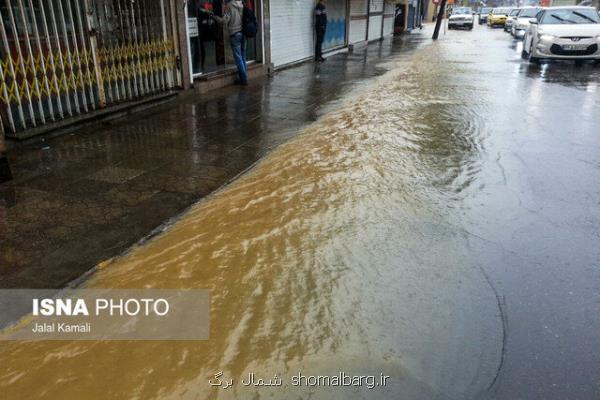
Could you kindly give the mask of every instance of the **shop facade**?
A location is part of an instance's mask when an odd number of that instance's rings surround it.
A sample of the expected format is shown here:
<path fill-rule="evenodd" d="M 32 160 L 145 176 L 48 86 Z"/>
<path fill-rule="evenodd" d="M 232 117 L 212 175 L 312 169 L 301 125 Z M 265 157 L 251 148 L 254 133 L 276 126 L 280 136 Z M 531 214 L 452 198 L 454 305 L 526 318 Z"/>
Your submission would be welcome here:
<path fill-rule="evenodd" d="M 325 52 L 344 48 L 351 44 L 376 40 L 393 33 L 394 19 L 394 2 L 383 0 L 330 0 L 326 2 L 328 17 L 328 24 L 323 46 Z M 313 0 L 270 0 L 270 37 L 271 61 L 276 69 L 314 57 L 315 34 L 314 29 L 314 8 L 317 3 Z"/>
<path fill-rule="evenodd" d="M 97 110 L 109 114 L 113 105 L 127 106 L 165 95 L 173 95 L 176 90 L 199 86 L 215 77 L 225 77 L 217 83 L 204 86 L 206 91 L 232 83 L 236 70 L 226 27 L 216 23 L 211 14 L 223 16 L 225 3 L 219 0 L 0 0 L 0 134 L 19 139 L 48 131 L 39 128 L 60 129 L 64 122 L 75 123 L 84 116 L 96 118 Z M 315 0 L 246 0 L 246 5 L 254 11 L 258 25 L 257 36 L 247 41 L 246 56 L 254 76 L 263 75 L 273 70 L 313 58 L 315 53 Z M 323 46 L 325 52 L 342 50 L 352 44 L 377 40 L 394 32 L 394 3 L 384 0 L 327 0 L 328 24 Z"/>
<path fill-rule="evenodd" d="M 177 70 L 179 55 L 176 10 L 175 0 L 87 0 L 83 1 L 71 0 L 0 0 L 0 126 L 7 136 L 18 138 L 25 137 L 25 132 L 42 131 L 118 104 L 139 101 L 170 90 L 180 85 L 180 76 Z"/>
<path fill-rule="evenodd" d="M 278 68 L 314 57 L 315 51 L 314 10 L 316 4 L 314 0 L 298 0 L 294 1 L 284 0 L 270 0 L 271 40 L 271 60 L 275 68 Z M 331 0 L 326 2 L 328 18 L 327 29 L 323 44 L 323 51 L 329 51 L 345 47 L 348 43 L 347 33 L 348 29 L 348 22 L 349 0 Z"/>
<path fill-rule="evenodd" d="M 188 66 L 190 82 L 202 77 L 212 74 L 216 74 L 235 70 L 235 64 L 229 41 L 229 36 L 226 25 L 218 24 L 211 14 L 222 17 L 224 13 L 224 3 L 220 0 L 186 0 L 184 6 L 184 21 L 182 22 L 185 26 Z M 246 40 L 246 57 L 249 63 L 259 63 L 263 62 L 262 51 L 262 28 L 255 37 Z M 255 13 L 260 27 L 262 19 L 262 7 L 261 0 L 246 0 L 246 5 Z"/>

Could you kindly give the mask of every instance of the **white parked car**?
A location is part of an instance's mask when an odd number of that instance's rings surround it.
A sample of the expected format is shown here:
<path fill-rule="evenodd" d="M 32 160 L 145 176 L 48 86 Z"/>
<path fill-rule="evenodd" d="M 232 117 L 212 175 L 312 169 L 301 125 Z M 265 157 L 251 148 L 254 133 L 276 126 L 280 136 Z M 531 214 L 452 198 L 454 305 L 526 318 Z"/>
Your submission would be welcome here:
<path fill-rule="evenodd" d="M 529 26 L 530 19 L 535 17 L 543 8 L 539 7 L 523 7 L 512 24 L 511 29 L 511 33 L 515 38 L 522 39 L 525 33 Z"/>
<path fill-rule="evenodd" d="M 448 19 L 448 29 L 458 28 L 456 27 L 466 28 L 472 31 L 474 24 L 474 13 L 470 7 L 460 7 L 454 9 L 451 16 Z"/>
<path fill-rule="evenodd" d="M 504 31 L 506 32 L 510 32 L 514 21 L 516 20 L 517 16 L 521 10 L 521 8 L 516 8 L 512 9 L 507 18 L 504 27 Z"/>
<path fill-rule="evenodd" d="M 540 58 L 549 59 L 573 59 L 577 60 L 586 59 L 600 60 L 600 16 L 594 7 L 566 6 L 564 7 L 554 7 L 546 9 L 537 14 L 537 17 L 530 20 L 530 25 L 523 38 L 523 56 L 533 62 L 537 62 Z"/>

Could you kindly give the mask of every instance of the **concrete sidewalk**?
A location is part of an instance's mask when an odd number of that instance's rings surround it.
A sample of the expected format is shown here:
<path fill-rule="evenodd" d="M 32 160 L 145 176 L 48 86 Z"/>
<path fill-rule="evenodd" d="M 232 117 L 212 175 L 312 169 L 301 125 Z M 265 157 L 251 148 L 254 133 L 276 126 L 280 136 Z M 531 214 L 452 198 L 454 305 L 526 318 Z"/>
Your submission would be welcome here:
<path fill-rule="evenodd" d="M 192 91 L 181 94 L 176 101 L 126 119 L 85 129 L 76 133 L 11 149 L 8 155 L 15 180 L 0 185 L 0 288 L 58 288 L 79 277 L 103 260 L 116 256 L 195 202 L 222 186 L 251 166 L 267 153 L 296 134 L 338 104 L 352 88 L 387 71 L 377 65 L 382 61 L 414 51 L 427 38 L 422 33 L 375 43 L 351 53 L 336 54 L 322 64 L 307 63 L 279 72 L 274 78 L 253 82 L 247 88 L 229 87 L 200 96 Z"/>

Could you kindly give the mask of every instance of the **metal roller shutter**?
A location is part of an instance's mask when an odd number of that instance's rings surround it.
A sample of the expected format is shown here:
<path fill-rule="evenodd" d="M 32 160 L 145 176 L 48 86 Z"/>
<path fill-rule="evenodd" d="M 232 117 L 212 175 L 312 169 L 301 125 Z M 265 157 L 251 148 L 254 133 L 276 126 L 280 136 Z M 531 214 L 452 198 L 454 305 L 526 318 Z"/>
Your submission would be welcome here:
<path fill-rule="evenodd" d="M 369 25 L 368 40 L 373 40 L 381 38 L 383 19 L 383 10 L 384 0 L 371 0 L 370 5 Z"/>
<path fill-rule="evenodd" d="M 394 30 L 395 5 L 393 1 L 385 1 L 384 6 L 384 25 L 383 32 L 384 36 L 393 34 Z"/>
<path fill-rule="evenodd" d="M 271 49 L 272 63 L 277 67 L 312 57 L 314 53 L 314 47 L 313 16 L 315 4 L 314 0 L 272 0 L 270 4 L 271 8 L 270 12 L 271 30 Z"/>
<path fill-rule="evenodd" d="M 350 12 L 349 35 L 349 43 L 355 43 L 360 42 L 366 40 L 367 18 L 367 0 L 350 0 Z"/>

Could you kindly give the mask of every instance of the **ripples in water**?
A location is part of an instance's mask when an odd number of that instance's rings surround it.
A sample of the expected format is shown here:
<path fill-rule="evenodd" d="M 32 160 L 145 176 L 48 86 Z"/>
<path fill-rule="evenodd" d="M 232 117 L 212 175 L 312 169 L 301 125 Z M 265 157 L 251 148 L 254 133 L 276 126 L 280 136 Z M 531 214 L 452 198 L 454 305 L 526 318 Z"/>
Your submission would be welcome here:
<path fill-rule="evenodd" d="M 377 391 L 312 389 L 318 398 L 463 398 L 487 385 L 494 367 L 498 351 L 499 325 L 482 316 L 497 314 L 496 301 L 460 240 L 460 233 L 452 229 L 444 217 L 446 196 L 460 196 L 476 181 L 485 124 L 478 116 L 473 88 L 458 86 L 451 67 L 432 70 L 422 67 L 439 56 L 432 46 L 408 60 L 399 62 L 391 72 L 355 95 L 336 112 L 328 114 L 296 138 L 281 147 L 234 184 L 197 205 L 161 235 L 119 259 L 102 265 L 86 285 L 90 287 L 209 288 L 211 295 L 211 339 L 204 342 L 18 343 L 1 345 L 0 390 L 14 398 L 267 398 L 307 397 L 308 390 L 286 386 L 283 392 L 239 387 L 230 392 L 209 388 L 207 379 L 221 369 L 238 381 L 250 371 L 258 374 L 288 376 L 299 371 L 309 374 L 328 373 L 391 374 L 391 386 Z"/>

